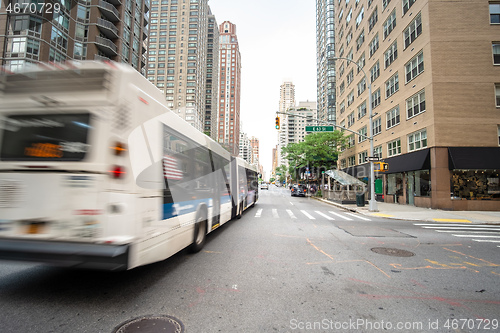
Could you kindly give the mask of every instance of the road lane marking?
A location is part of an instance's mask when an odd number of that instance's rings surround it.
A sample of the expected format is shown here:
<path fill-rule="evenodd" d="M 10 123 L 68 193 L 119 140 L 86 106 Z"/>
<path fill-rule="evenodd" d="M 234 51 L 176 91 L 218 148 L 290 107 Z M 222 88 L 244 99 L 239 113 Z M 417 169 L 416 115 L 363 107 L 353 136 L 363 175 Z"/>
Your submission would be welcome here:
<path fill-rule="evenodd" d="M 453 236 L 460 237 L 464 237 L 473 238 L 477 237 L 478 238 L 500 238 L 500 236 L 488 235 L 467 235 L 457 234 L 453 234 Z"/>
<path fill-rule="evenodd" d="M 261 216 L 263 209 L 261 208 L 259 209 L 258 209 L 255 215 L 255 217 L 261 217 Z"/>
<path fill-rule="evenodd" d="M 451 219 L 439 218 L 435 218 L 432 220 L 439 222 L 456 222 L 469 223 L 473 223 L 469 220 L 465 219 Z"/>
<path fill-rule="evenodd" d="M 295 215 L 294 215 L 292 211 L 287 209 L 288 210 L 286 210 L 291 219 L 297 219 Z"/>
<path fill-rule="evenodd" d="M 335 219 L 319 211 L 315 211 L 317 214 L 322 216 L 329 220 L 333 220 Z"/>
<path fill-rule="evenodd" d="M 463 227 L 455 226 L 457 227 L 443 226 L 444 227 L 436 226 L 424 226 L 421 228 L 430 229 L 445 229 L 458 230 L 456 229 L 463 230 L 479 230 L 496 231 L 500 231 L 500 228 L 482 227 Z"/>
<path fill-rule="evenodd" d="M 346 214 L 354 217 L 357 218 L 368 221 L 370 221 L 370 219 L 363 217 L 361 217 L 361 216 L 350 213 L 344 213 Z"/>
<path fill-rule="evenodd" d="M 330 213 L 341 218 L 345 220 L 352 220 L 351 218 L 345 217 L 339 214 L 332 211 L 329 211 L 329 213 Z"/>
<path fill-rule="evenodd" d="M 313 220 L 316 219 L 311 215 L 305 211 L 303 210 L 300 211 L 310 219 Z"/>
<path fill-rule="evenodd" d="M 272 209 L 272 214 L 274 218 L 279 218 L 279 216 L 277 212 L 277 209 Z"/>
<path fill-rule="evenodd" d="M 493 240 L 477 239 L 473 239 L 473 241 L 480 242 L 487 242 L 496 243 L 500 243 L 500 240 Z M 499 245 L 498 247 L 500 247 Z"/>

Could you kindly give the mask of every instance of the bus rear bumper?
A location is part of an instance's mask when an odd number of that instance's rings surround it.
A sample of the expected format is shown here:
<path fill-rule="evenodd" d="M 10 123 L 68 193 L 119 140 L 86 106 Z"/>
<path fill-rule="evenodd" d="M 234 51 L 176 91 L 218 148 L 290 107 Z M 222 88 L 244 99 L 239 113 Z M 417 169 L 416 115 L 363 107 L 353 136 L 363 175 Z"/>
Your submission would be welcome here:
<path fill-rule="evenodd" d="M 2 239 L 0 237 L 0 259 L 6 260 L 21 261 L 40 262 L 56 266 L 114 271 L 119 270 L 126 270 L 128 267 L 129 251 L 129 245 L 80 244 L 82 243 L 45 241 Z"/>

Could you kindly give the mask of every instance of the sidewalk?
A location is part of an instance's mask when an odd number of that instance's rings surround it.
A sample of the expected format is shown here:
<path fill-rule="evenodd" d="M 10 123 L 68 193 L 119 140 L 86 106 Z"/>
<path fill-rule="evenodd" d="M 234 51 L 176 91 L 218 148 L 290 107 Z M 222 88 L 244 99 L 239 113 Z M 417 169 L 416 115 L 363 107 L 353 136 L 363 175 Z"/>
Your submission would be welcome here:
<path fill-rule="evenodd" d="M 368 203 L 363 207 L 359 207 L 355 204 L 339 204 L 329 200 L 318 198 L 319 200 L 338 207 L 368 216 L 373 216 L 387 218 L 399 219 L 413 221 L 422 221 L 448 223 L 464 223 L 487 224 L 500 224 L 500 211 L 448 211 L 436 209 L 431 209 L 399 204 L 381 202 L 377 202 L 378 212 L 370 212 Z"/>

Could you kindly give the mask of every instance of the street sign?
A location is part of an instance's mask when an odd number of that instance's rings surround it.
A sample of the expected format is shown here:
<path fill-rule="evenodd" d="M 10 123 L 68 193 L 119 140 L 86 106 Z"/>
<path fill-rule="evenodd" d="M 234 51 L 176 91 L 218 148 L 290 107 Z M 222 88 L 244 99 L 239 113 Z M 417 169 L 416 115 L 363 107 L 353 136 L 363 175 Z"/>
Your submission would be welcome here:
<path fill-rule="evenodd" d="M 308 132 L 333 132 L 334 128 L 333 126 L 306 126 L 305 129 Z"/>
<path fill-rule="evenodd" d="M 374 157 L 370 157 L 369 155 L 368 160 L 369 161 L 380 161 L 380 157 L 376 156 Z"/>

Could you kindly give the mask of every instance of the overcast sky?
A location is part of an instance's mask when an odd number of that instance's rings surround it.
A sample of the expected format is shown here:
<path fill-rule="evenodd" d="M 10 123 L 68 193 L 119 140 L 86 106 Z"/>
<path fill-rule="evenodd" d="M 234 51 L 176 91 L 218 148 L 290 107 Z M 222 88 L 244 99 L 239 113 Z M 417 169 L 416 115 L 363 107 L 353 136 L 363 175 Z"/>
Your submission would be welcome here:
<path fill-rule="evenodd" d="M 279 106 L 280 86 L 284 80 L 291 80 L 295 86 L 296 104 L 300 101 L 316 101 L 316 67 L 315 20 L 315 0 L 209 0 L 209 5 L 219 25 L 226 21 L 235 23 L 242 61 L 241 106 L 242 130 L 250 136 L 256 136 L 260 141 L 260 160 L 268 178 L 272 167 L 272 149 L 277 145 L 277 131 L 274 126 L 275 113 Z"/>

